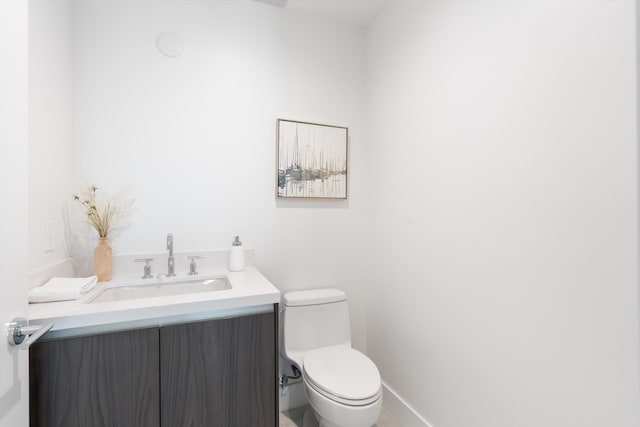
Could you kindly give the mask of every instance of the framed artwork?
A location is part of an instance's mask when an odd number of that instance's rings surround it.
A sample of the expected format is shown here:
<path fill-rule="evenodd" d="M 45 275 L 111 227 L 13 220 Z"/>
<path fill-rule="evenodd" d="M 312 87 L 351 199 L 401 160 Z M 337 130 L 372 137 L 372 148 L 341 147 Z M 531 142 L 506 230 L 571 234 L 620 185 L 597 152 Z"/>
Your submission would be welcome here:
<path fill-rule="evenodd" d="M 347 199 L 348 157 L 348 128 L 344 127 L 288 120 L 278 118 L 276 143 L 277 147 L 276 159 L 277 163 L 276 192 L 278 198 L 339 199 Z"/>

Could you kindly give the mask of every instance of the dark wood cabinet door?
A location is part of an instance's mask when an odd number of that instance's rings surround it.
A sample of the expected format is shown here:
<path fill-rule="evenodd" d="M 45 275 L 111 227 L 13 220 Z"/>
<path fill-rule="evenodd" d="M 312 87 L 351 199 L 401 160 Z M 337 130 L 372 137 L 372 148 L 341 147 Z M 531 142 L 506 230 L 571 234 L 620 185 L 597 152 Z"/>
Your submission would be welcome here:
<path fill-rule="evenodd" d="M 160 426 L 159 415 L 159 330 L 155 328 L 64 339 L 34 344 L 30 351 L 30 426 L 81 427 L 156 427 Z"/>
<path fill-rule="evenodd" d="M 276 323 L 275 312 L 254 315 L 163 327 L 160 331 L 161 385 L 161 427 L 277 427 L 276 395 Z"/>

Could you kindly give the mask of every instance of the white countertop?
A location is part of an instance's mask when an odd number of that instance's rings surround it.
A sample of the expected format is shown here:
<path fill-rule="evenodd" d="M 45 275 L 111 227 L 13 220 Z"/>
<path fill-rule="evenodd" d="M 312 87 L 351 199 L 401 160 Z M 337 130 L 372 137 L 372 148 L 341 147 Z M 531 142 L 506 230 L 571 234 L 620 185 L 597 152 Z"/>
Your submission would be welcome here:
<path fill-rule="evenodd" d="M 86 303 L 106 287 L 122 285 L 131 282 L 133 278 L 122 278 L 97 284 L 96 288 L 79 300 L 33 304 L 29 304 L 29 321 L 33 324 L 53 323 L 52 332 L 70 329 L 174 317 L 219 313 L 229 315 L 248 311 L 280 302 L 280 292 L 260 273 L 253 267 L 247 267 L 243 272 L 231 272 L 225 269 L 211 270 L 200 273 L 200 277 L 215 276 L 225 276 L 231 285 L 231 289 L 170 296 L 164 296 L 108 302 Z M 176 279 L 193 280 L 194 276 L 179 273 Z M 135 278 L 139 284 L 139 279 Z"/>

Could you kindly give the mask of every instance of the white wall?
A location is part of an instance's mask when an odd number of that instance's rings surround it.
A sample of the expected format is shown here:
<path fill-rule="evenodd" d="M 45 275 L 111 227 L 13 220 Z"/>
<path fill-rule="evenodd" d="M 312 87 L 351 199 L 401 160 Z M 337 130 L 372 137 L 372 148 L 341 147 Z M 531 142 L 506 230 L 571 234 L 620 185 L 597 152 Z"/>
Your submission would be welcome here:
<path fill-rule="evenodd" d="M 127 229 L 114 236 L 112 246 L 117 253 L 162 252 L 168 231 L 174 234 L 176 251 L 229 248 L 233 236 L 239 234 L 245 245 L 255 248 L 255 264 L 281 291 L 326 286 L 343 287 L 352 299 L 352 322 L 355 346 L 365 347 L 365 283 L 359 266 L 363 258 L 366 209 L 364 114 L 364 31 L 327 20 L 247 0 L 183 1 L 82 0 L 73 3 L 73 57 L 74 177 L 114 191 L 129 184 L 138 206 Z M 351 134 L 350 194 L 348 201 L 275 201 L 275 125 L 277 117 L 348 126 Z M 173 31 L 184 40 L 184 55 L 173 59 L 162 56 L 155 48 L 155 37 L 162 31 Z M 94 243 L 76 240 L 73 249 L 89 255 Z M 153 271 L 163 271 L 166 263 L 156 262 Z"/>
<path fill-rule="evenodd" d="M 65 241 L 66 219 L 65 208 L 74 190 L 72 178 L 73 159 L 72 146 L 72 51 L 72 10 L 70 0 L 29 0 L 29 7 L 29 199 L 29 269 L 32 271 L 65 259 L 68 255 Z M 45 221 L 50 221 L 51 243 L 47 237 Z"/>
<path fill-rule="evenodd" d="M 370 180 L 380 197 L 372 196 L 370 210 L 373 216 L 370 265 L 377 266 L 368 295 L 367 347 L 388 385 L 434 427 L 638 426 L 638 178 L 634 2 L 630 1 L 398 1 L 382 12 L 367 33 L 368 108 L 371 138 Z"/>

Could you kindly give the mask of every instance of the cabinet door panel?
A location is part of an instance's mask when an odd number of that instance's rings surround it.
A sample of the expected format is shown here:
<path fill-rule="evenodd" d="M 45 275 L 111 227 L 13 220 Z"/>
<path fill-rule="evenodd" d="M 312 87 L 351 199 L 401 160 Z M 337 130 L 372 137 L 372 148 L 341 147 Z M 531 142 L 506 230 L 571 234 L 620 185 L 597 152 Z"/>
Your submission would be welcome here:
<path fill-rule="evenodd" d="M 134 427 L 159 427 L 159 330 L 155 328 L 65 339 L 35 344 L 30 351 L 30 426 L 99 427 L 103 426 Z"/>
<path fill-rule="evenodd" d="M 262 427 L 272 427 L 276 425 L 276 362 L 275 313 L 255 315 L 164 327 L 160 330 L 161 377 L 161 418 L 163 427 Z"/>

